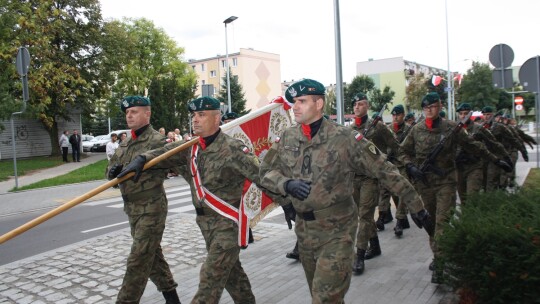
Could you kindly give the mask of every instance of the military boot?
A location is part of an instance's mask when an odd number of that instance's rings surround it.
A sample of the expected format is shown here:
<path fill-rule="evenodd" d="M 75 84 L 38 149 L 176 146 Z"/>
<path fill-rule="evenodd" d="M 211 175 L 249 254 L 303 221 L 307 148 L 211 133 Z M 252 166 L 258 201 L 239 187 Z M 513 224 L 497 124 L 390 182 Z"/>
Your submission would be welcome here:
<path fill-rule="evenodd" d="M 286 258 L 288 258 L 298 260 L 300 259 L 299 255 L 298 246 L 298 242 L 296 242 L 294 249 L 286 254 Z"/>
<path fill-rule="evenodd" d="M 404 217 L 406 218 L 402 220 L 402 228 L 404 229 L 408 229 L 410 228 L 410 224 L 407 217 Z"/>
<path fill-rule="evenodd" d="M 168 304 L 181 304 L 179 297 L 177 293 L 176 289 L 174 289 L 170 291 L 162 292 L 164 297 L 166 301 L 165 303 Z"/>
<path fill-rule="evenodd" d="M 389 209 L 386 213 L 384 219 L 383 217 L 384 224 L 385 224 L 389 223 L 393 221 L 393 218 L 391 210 Z"/>
<path fill-rule="evenodd" d="M 248 244 L 254 243 L 253 233 L 252 232 L 251 228 L 249 228 Z"/>
<path fill-rule="evenodd" d="M 378 231 L 383 231 L 385 230 L 384 223 L 385 223 L 384 219 L 386 216 L 386 211 L 379 211 L 379 216 L 376 222 L 376 227 Z"/>
<path fill-rule="evenodd" d="M 363 273 L 365 268 L 364 262 L 366 250 L 358 248 L 356 258 L 353 265 L 353 272 L 357 275 L 359 275 Z"/>
<path fill-rule="evenodd" d="M 365 260 L 370 259 L 375 257 L 381 255 L 381 250 L 379 240 L 377 235 L 369 240 L 369 247 L 366 252 L 365 255 Z"/>
<path fill-rule="evenodd" d="M 402 223 L 406 220 L 402 219 L 397 219 L 396 226 L 394 228 L 395 235 L 398 237 L 401 237 L 403 235 L 404 223 Z"/>

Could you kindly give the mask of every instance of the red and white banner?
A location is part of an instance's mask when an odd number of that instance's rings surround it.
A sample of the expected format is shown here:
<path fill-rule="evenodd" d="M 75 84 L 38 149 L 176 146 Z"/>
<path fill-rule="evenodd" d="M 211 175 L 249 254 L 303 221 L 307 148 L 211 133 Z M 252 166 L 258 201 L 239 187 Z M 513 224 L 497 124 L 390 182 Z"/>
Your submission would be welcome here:
<path fill-rule="evenodd" d="M 275 99 L 268 105 L 230 122 L 220 127 L 224 132 L 229 135 L 244 142 L 245 145 L 262 161 L 267 152 L 270 148 L 276 137 L 281 136 L 282 132 L 293 124 L 293 120 L 289 112 L 291 105 L 281 96 Z M 250 220 L 250 227 L 254 227 L 261 219 L 278 206 L 272 200 L 250 181 L 246 180 L 243 193 L 243 204 L 244 212 Z"/>
<path fill-rule="evenodd" d="M 442 81 L 442 77 L 441 76 L 433 75 L 432 79 L 432 83 L 434 86 L 438 86 L 441 82 Z"/>

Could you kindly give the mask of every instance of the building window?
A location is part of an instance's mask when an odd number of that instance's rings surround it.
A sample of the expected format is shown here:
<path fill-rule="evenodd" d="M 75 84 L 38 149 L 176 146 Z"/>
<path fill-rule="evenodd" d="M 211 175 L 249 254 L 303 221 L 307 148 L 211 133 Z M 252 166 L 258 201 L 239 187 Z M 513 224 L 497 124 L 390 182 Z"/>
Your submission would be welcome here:
<path fill-rule="evenodd" d="M 205 71 L 205 64 L 203 64 L 205 63 L 201 64 L 201 71 Z"/>
<path fill-rule="evenodd" d="M 192 69 L 195 70 L 196 68 L 196 66 L 194 65 L 192 65 Z"/>
<path fill-rule="evenodd" d="M 206 84 L 205 80 L 202 80 L 202 85 L 205 85 Z"/>
<path fill-rule="evenodd" d="M 226 68 L 226 60 L 221 60 L 221 64 L 222 68 Z"/>
<path fill-rule="evenodd" d="M 217 76 L 216 70 L 211 70 L 210 73 L 210 77 L 214 78 L 215 77 Z"/>
<path fill-rule="evenodd" d="M 232 66 L 235 67 L 237 66 L 238 62 L 237 63 L 237 58 L 232 58 Z"/>

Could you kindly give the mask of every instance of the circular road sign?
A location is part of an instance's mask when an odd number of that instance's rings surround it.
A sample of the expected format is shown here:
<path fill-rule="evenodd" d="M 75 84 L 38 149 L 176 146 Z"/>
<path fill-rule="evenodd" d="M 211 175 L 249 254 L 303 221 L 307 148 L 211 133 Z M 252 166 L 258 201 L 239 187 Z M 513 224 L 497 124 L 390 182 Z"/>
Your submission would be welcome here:
<path fill-rule="evenodd" d="M 498 44 L 493 47 L 490 51 L 489 56 L 490 63 L 497 68 L 503 68 L 510 67 L 514 59 L 514 53 L 511 47 L 505 44 Z"/>
<path fill-rule="evenodd" d="M 20 47 L 18 51 L 16 61 L 16 65 L 17 71 L 20 76 L 25 76 L 27 75 L 30 63 L 30 55 L 27 48 L 23 47 Z"/>
<path fill-rule="evenodd" d="M 522 104 L 524 100 L 523 101 L 523 97 L 519 96 L 516 96 L 514 99 L 515 104 L 518 105 Z"/>
<path fill-rule="evenodd" d="M 526 90 L 530 92 L 540 93 L 539 83 L 540 85 L 540 56 L 536 56 L 527 60 L 521 67 L 519 71 L 519 76 L 520 82 L 524 87 L 525 91 Z"/>
<path fill-rule="evenodd" d="M 515 107 L 516 110 L 519 111 L 523 110 L 523 105 L 519 104 L 518 103 Z"/>

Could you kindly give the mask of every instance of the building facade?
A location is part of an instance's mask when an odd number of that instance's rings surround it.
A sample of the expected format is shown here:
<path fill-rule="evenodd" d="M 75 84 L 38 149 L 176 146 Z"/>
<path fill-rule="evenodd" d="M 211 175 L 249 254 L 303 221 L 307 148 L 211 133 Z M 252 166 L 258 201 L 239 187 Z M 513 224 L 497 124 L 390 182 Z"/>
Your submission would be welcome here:
<path fill-rule="evenodd" d="M 229 54 L 229 65 L 231 73 L 230 77 L 238 77 L 239 82 L 243 87 L 245 99 L 247 100 L 246 109 L 256 109 L 265 105 L 277 96 L 281 95 L 281 84 L 280 55 L 249 49 L 241 48 L 239 52 Z M 215 97 L 219 94 L 223 79 L 226 74 L 226 55 L 219 55 L 211 58 L 195 60 L 191 59 L 188 62 L 196 73 L 198 77 L 198 85 L 196 93 L 197 96 L 209 95 Z"/>

